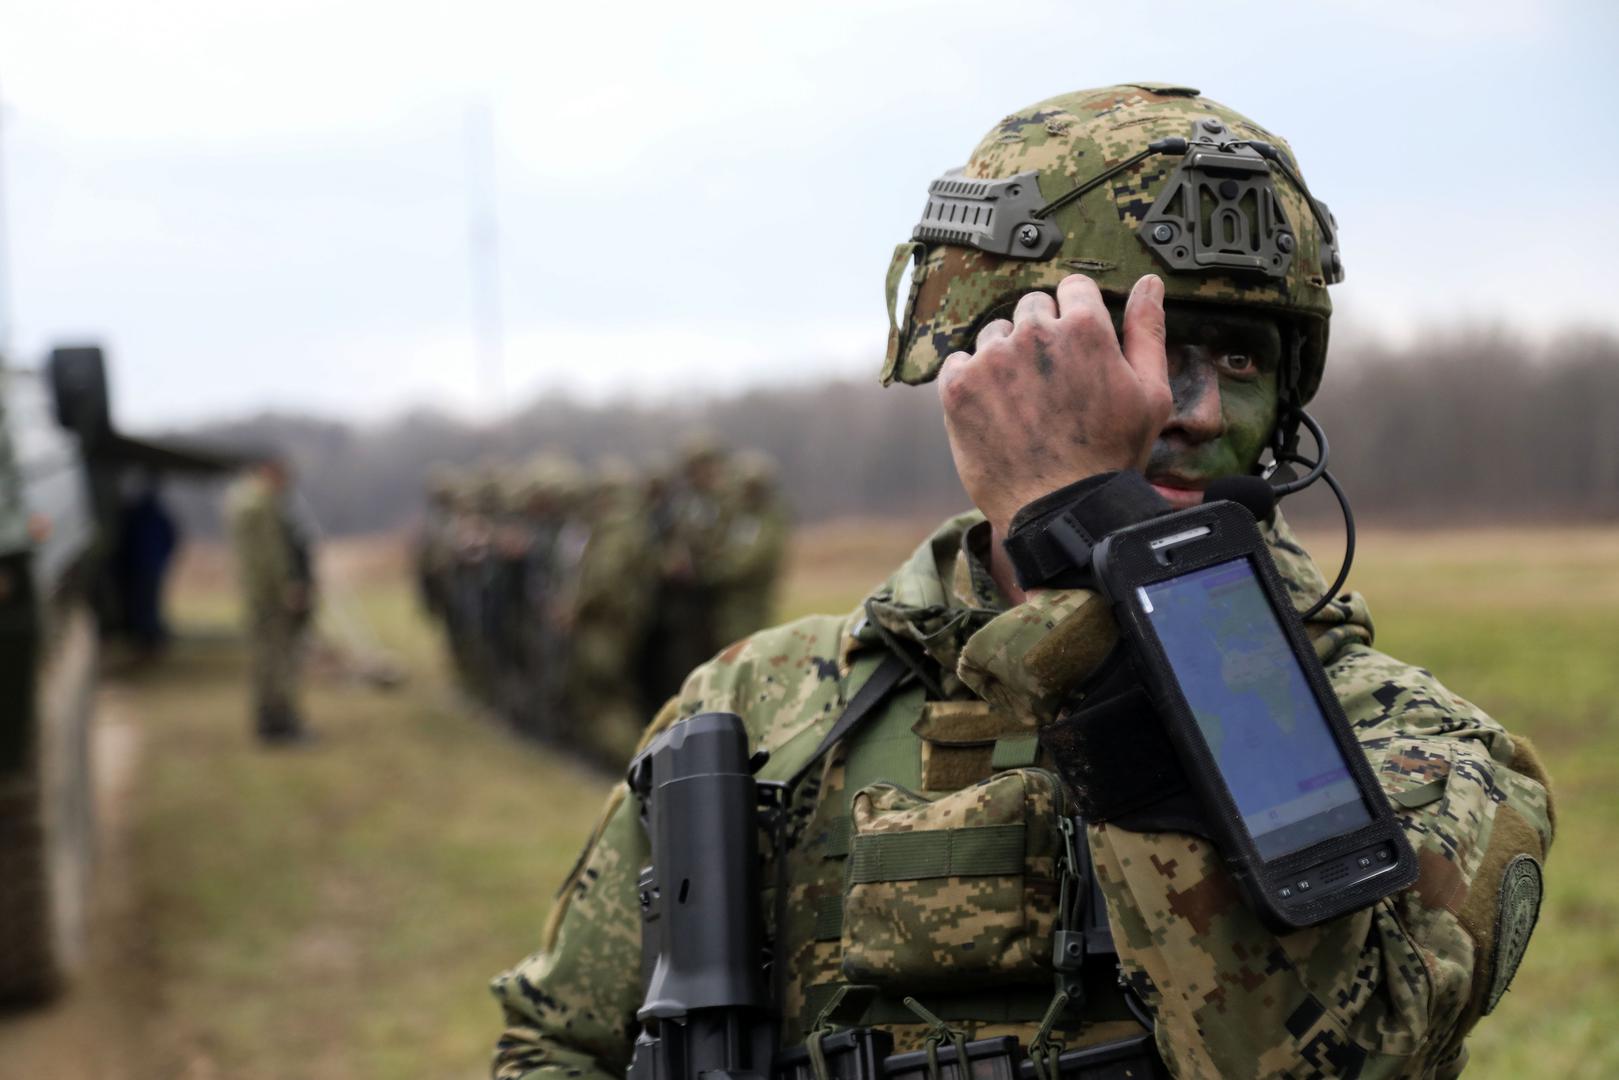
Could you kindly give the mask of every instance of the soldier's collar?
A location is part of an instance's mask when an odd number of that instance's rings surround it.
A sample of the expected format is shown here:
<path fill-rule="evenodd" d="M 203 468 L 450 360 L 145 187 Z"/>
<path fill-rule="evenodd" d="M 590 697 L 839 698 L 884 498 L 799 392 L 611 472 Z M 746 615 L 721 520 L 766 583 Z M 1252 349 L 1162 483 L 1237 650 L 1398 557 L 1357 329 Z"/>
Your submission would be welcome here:
<path fill-rule="evenodd" d="M 947 520 L 927 538 L 886 582 L 873 592 L 853 619 L 844 659 L 846 668 L 848 653 L 862 647 L 887 647 L 884 637 L 893 637 L 918 649 L 941 670 L 941 680 L 953 682 L 956 663 L 966 639 L 1003 610 L 1004 598 L 994 606 L 981 602 L 972 584 L 973 571 L 970 565 L 969 533 L 985 519 L 975 510 Z M 967 573 L 966 589 L 957 588 L 958 576 Z M 980 560 L 982 572 L 987 576 L 987 565 Z M 870 625 L 873 618 L 881 625 Z"/>

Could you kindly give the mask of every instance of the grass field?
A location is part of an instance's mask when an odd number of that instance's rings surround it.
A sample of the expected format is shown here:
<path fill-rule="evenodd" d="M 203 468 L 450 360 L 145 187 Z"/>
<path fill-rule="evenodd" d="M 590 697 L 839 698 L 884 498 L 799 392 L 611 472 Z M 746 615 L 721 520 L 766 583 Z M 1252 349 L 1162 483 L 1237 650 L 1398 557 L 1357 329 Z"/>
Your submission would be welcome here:
<path fill-rule="evenodd" d="M 175 608 L 186 637 L 164 665 L 120 675 L 112 692 L 140 738 L 125 826 L 128 913 L 113 955 L 92 974 L 125 1008 L 132 1044 L 121 1057 L 131 1078 L 468 1078 L 482 1075 L 498 1019 L 483 983 L 534 945 L 549 901 L 593 818 L 606 782 L 478 720 L 455 698 L 432 631 L 419 619 L 390 544 L 344 544 L 328 554 L 327 579 L 343 583 L 338 600 L 411 670 L 408 685 L 388 693 L 328 674 L 312 685 L 308 708 L 320 741 L 307 748 L 267 754 L 248 740 L 243 657 L 218 553 L 198 552 L 189 562 Z M 1370 596 L 1383 649 L 1423 666 L 1539 744 L 1556 779 L 1561 830 L 1549 867 L 1550 892 L 1533 946 L 1510 995 L 1474 1038 L 1472 1077 L 1619 1076 L 1619 865 L 1603 857 L 1619 830 L 1619 722 L 1619 529 L 1408 534 L 1383 532 L 1366 536 L 1352 584 Z M 847 609 L 925 533 L 926 523 L 842 524 L 799 538 L 784 613 Z"/>

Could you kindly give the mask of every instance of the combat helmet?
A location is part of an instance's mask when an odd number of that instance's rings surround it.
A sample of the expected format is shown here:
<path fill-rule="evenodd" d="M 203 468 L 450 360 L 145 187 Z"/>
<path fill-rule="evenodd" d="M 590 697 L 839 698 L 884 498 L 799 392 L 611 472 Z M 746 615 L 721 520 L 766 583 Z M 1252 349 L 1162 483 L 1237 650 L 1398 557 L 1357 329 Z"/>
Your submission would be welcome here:
<path fill-rule="evenodd" d="M 947 355 L 972 348 L 977 330 L 1030 290 L 1051 289 L 1076 271 L 1094 279 L 1108 300 L 1123 301 L 1139 277 L 1154 272 L 1164 280 L 1166 299 L 1263 309 L 1279 317 L 1292 361 L 1283 367 L 1281 391 L 1284 405 L 1302 406 L 1316 393 L 1324 366 L 1331 305 L 1326 288 L 1343 277 L 1335 222 L 1325 205 L 1311 195 L 1285 142 L 1247 118 L 1187 87 L 1142 82 L 1060 95 L 1007 116 L 980 141 L 966 165 L 931 183 L 925 208 L 910 241 L 896 247 L 887 278 L 890 334 L 882 381 L 920 384 L 934 379 Z M 913 274 L 903 309 L 896 312 L 897 290 L 908 266 Z"/>
<path fill-rule="evenodd" d="M 542 510 L 546 513 L 565 512 L 573 508 L 585 490 L 585 475 L 577 462 L 567 455 L 551 450 L 539 452 L 516 471 L 516 493 L 520 506 L 527 511 Z"/>
<path fill-rule="evenodd" d="M 451 505 L 461 481 L 461 476 L 453 466 L 445 462 L 433 462 L 427 470 L 424 480 L 424 487 L 429 501 L 434 505 L 443 506 Z"/>
<path fill-rule="evenodd" d="M 738 485 L 745 490 L 765 492 L 777 483 L 777 464 L 774 458 L 761 451 L 751 449 L 738 452 L 733 463 L 733 469 Z"/>

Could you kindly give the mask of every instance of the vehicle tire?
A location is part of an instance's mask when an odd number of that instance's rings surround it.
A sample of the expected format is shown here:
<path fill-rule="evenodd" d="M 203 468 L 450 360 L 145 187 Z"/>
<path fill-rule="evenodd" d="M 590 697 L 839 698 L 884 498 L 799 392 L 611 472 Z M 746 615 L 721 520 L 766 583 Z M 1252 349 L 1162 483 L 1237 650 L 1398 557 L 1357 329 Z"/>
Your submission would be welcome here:
<path fill-rule="evenodd" d="M 95 858 L 94 791 L 90 750 L 97 649 L 93 621 L 83 604 L 59 612 L 59 623 L 51 629 L 35 691 L 37 734 L 24 770 L 0 781 L 0 999 L 15 1002 L 41 1002 L 65 988 L 84 960 L 90 880 Z"/>

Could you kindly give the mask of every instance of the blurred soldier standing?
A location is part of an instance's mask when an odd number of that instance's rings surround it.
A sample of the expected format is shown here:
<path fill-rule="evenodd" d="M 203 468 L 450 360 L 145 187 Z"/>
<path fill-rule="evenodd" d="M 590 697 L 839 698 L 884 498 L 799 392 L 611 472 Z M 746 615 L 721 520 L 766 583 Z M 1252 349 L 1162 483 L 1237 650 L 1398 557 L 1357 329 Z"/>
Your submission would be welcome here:
<path fill-rule="evenodd" d="M 306 735 L 297 700 L 297 679 L 303 636 L 314 610 L 314 581 L 308 532 L 286 506 L 291 471 L 283 461 L 271 458 L 235 483 L 228 496 L 228 514 L 247 617 L 247 627 L 252 655 L 252 691 L 256 733 L 265 743 L 295 742 Z"/>
<path fill-rule="evenodd" d="M 688 671 L 714 653 L 721 645 L 714 622 L 715 580 L 723 567 L 725 544 L 725 509 L 722 501 L 728 454 L 714 437 L 703 432 L 686 438 L 677 469 L 665 487 L 663 505 L 655 511 L 661 526 L 657 531 L 660 578 L 648 648 L 646 692 L 649 700 L 661 701 L 676 690 Z"/>
<path fill-rule="evenodd" d="M 568 699 L 572 727 L 585 749 L 607 764 L 620 768 L 627 763 L 649 716 L 635 678 L 635 664 L 645 637 L 658 574 L 650 524 L 640 480 L 628 462 L 610 459 L 599 466 L 584 507 L 591 529 L 580 561 L 567 622 L 570 644 Z"/>
<path fill-rule="evenodd" d="M 535 615 L 529 603 L 532 572 L 547 522 L 535 512 L 535 482 L 529 470 L 507 468 L 499 478 L 497 503 L 492 512 L 492 542 L 486 589 L 486 632 L 493 665 L 493 704 L 497 712 L 521 729 L 527 726 L 529 659 L 526 647 L 530 627 Z"/>
<path fill-rule="evenodd" d="M 420 601 L 425 612 L 442 623 L 447 614 L 449 579 L 452 572 L 455 477 L 446 466 L 434 466 L 429 472 L 425 486 L 425 505 L 422 523 L 416 539 L 414 555 Z"/>
<path fill-rule="evenodd" d="M 1005 542 L 1037 536 L 1056 515 L 1093 536 L 1202 500 L 1211 480 L 1252 475 L 1268 452 L 1285 458 L 1325 366 L 1329 286 L 1343 277 L 1335 222 L 1304 185 L 1287 144 L 1243 116 L 1184 87 L 1137 83 L 1063 95 L 1005 116 L 959 169 L 930 187 L 926 212 L 888 267 L 891 329 L 883 382 L 938 383 L 954 463 L 975 510 L 946 522 L 849 616 L 809 618 L 752 636 L 696 670 L 654 722 L 654 730 L 712 710 L 739 714 L 764 760 L 760 780 L 804 779 L 783 796 L 784 837 L 763 872 L 759 917 L 770 929 L 781 1045 L 809 1049 L 807 1072 L 829 1075 L 818 1034 L 858 1024 L 889 1032 L 898 1051 L 929 1051 L 910 1075 L 941 1075 L 938 1057 L 952 1043 L 1009 1035 L 1020 1049 L 991 1049 L 970 1073 L 1061 1080 L 1144 1078 L 1456 1077 L 1467 1063 L 1467 1033 L 1500 1002 L 1530 941 L 1554 819 L 1547 778 L 1532 747 L 1420 669 L 1377 650 L 1366 600 L 1333 590 L 1277 512 L 1260 529 L 1348 721 L 1418 857 L 1416 885 L 1296 933 L 1274 932 L 1245 900 L 1224 861 L 1184 814 L 1076 822 L 1056 776 L 1135 758 L 1120 799 L 1165 797 L 1147 709 L 1115 697 L 1115 723 L 1081 753 L 1054 762 L 1045 738 L 1083 716 L 1119 635 L 1111 605 L 1079 577 L 1080 560 L 1030 569 Z M 643 1003 L 639 873 L 650 855 L 637 804 L 620 784 L 548 920 L 542 950 L 494 983 L 508 1023 L 493 1060 L 499 1079 L 623 1077 Z M 1068 901 L 1101 892 L 1105 925 L 1081 928 Z"/>
<path fill-rule="evenodd" d="M 755 451 L 738 454 L 731 469 L 732 477 L 724 514 L 723 547 L 710 576 L 714 589 L 714 621 L 716 642 L 722 646 L 736 641 L 766 626 L 771 618 L 776 586 L 784 560 L 790 528 L 788 512 L 777 482 L 775 464 L 767 455 Z"/>
<path fill-rule="evenodd" d="M 450 585 L 449 612 L 450 636 L 463 686 L 476 699 L 486 704 L 492 703 L 492 682 L 485 612 L 488 569 L 494 532 L 494 518 L 487 509 L 494 480 L 490 468 L 486 466 L 462 479 L 454 497 L 456 508 L 452 533 L 453 560 Z"/>
<path fill-rule="evenodd" d="M 588 535 L 588 524 L 581 520 L 578 505 L 582 488 L 581 469 L 572 459 L 551 452 L 538 456 L 526 466 L 524 515 L 529 531 L 529 544 L 523 565 L 521 622 L 523 669 L 517 715 L 520 728 L 542 738 L 568 740 L 572 729 L 567 715 L 566 683 L 571 650 L 563 625 L 572 601 L 573 578 Z"/>

